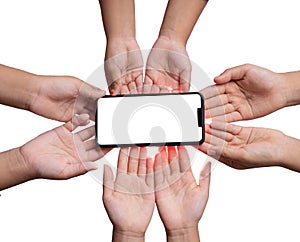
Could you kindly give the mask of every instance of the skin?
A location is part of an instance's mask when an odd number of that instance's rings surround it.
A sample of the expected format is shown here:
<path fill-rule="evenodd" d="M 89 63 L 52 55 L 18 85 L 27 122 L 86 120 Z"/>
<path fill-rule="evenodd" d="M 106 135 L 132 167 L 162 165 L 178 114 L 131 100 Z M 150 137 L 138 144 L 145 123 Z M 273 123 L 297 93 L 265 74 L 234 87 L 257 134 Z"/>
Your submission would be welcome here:
<path fill-rule="evenodd" d="M 227 165 L 236 169 L 243 169 L 273 166 L 279 166 L 287 168 L 291 170 L 299 172 L 300 170 L 300 163 L 296 162 L 300 154 L 299 148 L 300 146 L 300 140 L 287 136 L 281 132 L 276 130 L 263 128 L 243 127 L 231 124 L 215 121 L 213 121 L 211 125 L 206 127 L 207 134 L 204 144 L 198 147 L 201 151 L 215 158 Z"/>
<path fill-rule="evenodd" d="M 103 200 L 105 208 L 113 225 L 113 234 L 112 241 L 144 241 L 145 237 L 145 233 L 152 217 L 155 203 L 154 189 L 153 168 L 152 160 L 147 157 L 147 152 L 146 148 L 133 147 L 132 149 L 124 148 L 120 149 L 116 179 L 115 180 L 111 168 L 105 164 L 104 170 L 103 185 Z"/>
<path fill-rule="evenodd" d="M 45 76 L 37 75 L 2 65 L 0 65 L 0 103 L 6 105 L 27 110 L 39 115 L 47 118 L 66 122 L 72 119 L 72 115 L 86 113 L 90 115 L 90 119 L 94 120 L 95 114 L 95 100 L 103 96 L 105 92 L 82 81 L 74 77 L 66 76 Z"/>
<path fill-rule="evenodd" d="M 201 172 L 200 177 L 199 186 L 197 183 L 193 175 L 190 164 L 189 157 L 187 151 L 184 147 L 178 147 L 178 151 L 173 147 L 169 147 L 167 151 L 164 148 L 155 158 L 155 198 L 158 210 L 165 227 L 167 235 L 167 240 L 172 242 L 179 241 L 199 241 L 198 223 L 202 216 L 207 203 L 209 194 L 210 174 L 211 164 L 207 163 Z"/>
<path fill-rule="evenodd" d="M 86 113 L 82 115 L 75 116 L 72 120 L 61 126 L 45 133 L 32 140 L 21 147 L 8 151 L 0 153 L 0 190 L 2 190 L 27 181 L 40 178 L 49 179 L 67 179 L 84 174 L 89 171 L 97 169 L 97 165 L 92 162 L 102 157 L 110 150 L 106 149 L 101 150 L 96 144 L 94 139 L 90 140 L 94 135 L 94 127 L 90 127 L 74 134 L 72 133 L 77 127 L 89 124 L 89 117 Z"/>
<path fill-rule="evenodd" d="M 173 92 L 188 92 L 190 87 L 191 71 L 191 64 L 186 49 L 186 45 L 189 37 L 199 17 L 206 5 L 207 1 L 199 0 L 184 1 L 182 0 L 170 0 L 168 4 L 158 38 L 153 46 L 148 58 L 146 66 L 146 72 L 143 91 L 144 93 Z"/>
<path fill-rule="evenodd" d="M 275 73 L 264 68 L 249 64 L 234 67 L 226 70 L 219 76 L 214 79 L 216 85 L 208 87 L 201 91 L 205 98 L 207 112 L 209 116 L 215 119 L 224 120 L 230 122 L 253 119 L 264 116 L 284 107 L 294 105 L 300 103 L 300 82 L 298 81 L 300 77 L 300 72 L 280 73 Z"/>
<path fill-rule="evenodd" d="M 111 95 L 134 93 L 141 93 L 143 84 L 143 60 L 140 49 L 135 37 L 135 13 L 134 0 L 99 0 L 101 8 L 104 28 L 107 39 L 107 43 L 105 57 L 105 71 L 108 85 Z"/>

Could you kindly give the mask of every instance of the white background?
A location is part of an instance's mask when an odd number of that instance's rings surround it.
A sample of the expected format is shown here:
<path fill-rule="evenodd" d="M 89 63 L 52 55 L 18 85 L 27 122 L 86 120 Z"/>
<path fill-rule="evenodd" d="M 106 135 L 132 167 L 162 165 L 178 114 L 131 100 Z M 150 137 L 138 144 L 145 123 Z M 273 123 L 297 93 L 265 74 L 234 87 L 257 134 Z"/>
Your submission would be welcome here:
<path fill-rule="evenodd" d="M 100 9 L 96 0 L 53 0 L 49 1 L 27 0 L 0 0 L 0 63 L 19 68 L 38 74 L 72 75 L 85 80 L 103 61 L 105 46 L 105 37 L 101 21 Z M 300 70 L 300 37 L 299 30 L 300 16 L 299 12 L 300 4 L 298 0 L 210 0 L 195 28 L 188 44 L 188 51 L 191 59 L 201 66 L 212 78 L 229 67 L 245 63 L 257 64 L 279 72 Z M 281 168 L 271 168 L 237 171 L 218 163 L 212 174 L 210 197 L 205 213 L 199 225 L 201 241 L 255 242 L 260 241 L 299 241 L 300 199 L 299 187 L 300 183 L 300 174 Z M 29 182 L 1 192 L 0 203 L 0 240 L 6 242 L 29 241 L 33 242 L 100 241 L 110 241 L 112 227 L 101 202 L 102 186 L 88 175 L 65 181 L 55 181 L 39 180 Z M 3 151 L 23 144 L 41 133 L 59 125 L 59 123 L 42 118 L 21 110 L 0 106 L 0 150 Z M 136 4 L 137 26 L 137 38 L 142 49 L 150 48 L 156 39 L 167 0 L 137 0 Z M 264 118 L 245 124 L 279 129 L 290 135 L 300 138 L 300 107 L 284 109 Z M 163 226 L 156 211 L 146 234 L 146 241 L 165 241 Z M 200 168 L 195 166 L 194 171 L 197 176 Z M 109 157 L 116 159 L 116 151 Z"/>

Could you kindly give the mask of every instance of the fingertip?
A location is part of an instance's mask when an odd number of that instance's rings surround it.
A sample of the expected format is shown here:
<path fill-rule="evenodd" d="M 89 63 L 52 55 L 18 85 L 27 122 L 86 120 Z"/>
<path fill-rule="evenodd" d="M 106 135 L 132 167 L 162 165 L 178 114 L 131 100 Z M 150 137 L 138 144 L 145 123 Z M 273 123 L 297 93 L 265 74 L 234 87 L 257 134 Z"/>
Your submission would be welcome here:
<path fill-rule="evenodd" d="M 90 162 L 87 162 L 83 163 L 83 168 L 84 168 L 86 172 L 90 172 L 91 171 L 96 170 L 98 169 L 98 165 L 96 163 Z"/>
<path fill-rule="evenodd" d="M 227 72 L 224 72 L 218 76 L 214 78 L 214 82 L 217 84 L 222 84 L 227 81 L 228 81 L 227 78 L 228 80 L 226 73 Z"/>

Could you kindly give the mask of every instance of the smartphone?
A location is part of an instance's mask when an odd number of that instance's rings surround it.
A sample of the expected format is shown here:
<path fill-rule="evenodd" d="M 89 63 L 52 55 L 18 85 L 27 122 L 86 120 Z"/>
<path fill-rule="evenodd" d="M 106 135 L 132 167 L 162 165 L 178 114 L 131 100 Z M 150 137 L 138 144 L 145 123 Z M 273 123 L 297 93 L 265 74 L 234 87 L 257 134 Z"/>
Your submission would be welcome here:
<path fill-rule="evenodd" d="M 118 96 L 105 96 L 97 100 L 96 125 L 96 139 L 99 146 L 103 148 L 141 146 L 169 146 L 192 145 L 198 145 L 204 142 L 204 101 L 202 95 L 197 92 L 192 92 L 188 93 L 149 94 L 116 95 Z"/>

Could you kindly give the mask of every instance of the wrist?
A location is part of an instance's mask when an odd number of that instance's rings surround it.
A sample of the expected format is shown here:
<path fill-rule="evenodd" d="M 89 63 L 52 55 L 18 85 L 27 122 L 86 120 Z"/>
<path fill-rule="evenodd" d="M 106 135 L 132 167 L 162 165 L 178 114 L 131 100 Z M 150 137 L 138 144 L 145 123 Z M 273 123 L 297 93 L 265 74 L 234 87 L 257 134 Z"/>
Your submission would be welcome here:
<path fill-rule="evenodd" d="M 31 78 L 30 82 L 28 82 L 29 84 L 27 90 L 27 98 L 28 96 L 27 102 L 27 106 L 26 110 L 32 112 L 34 112 L 33 107 L 35 105 L 33 105 L 38 96 L 40 96 L 41 82 L 41 80 L 39 80 L 43 77 L 39 75 L 33 75 Z"/>
<path fill-rule="evenodd" d="M 284 152 L 281 152 L 281 159 L 280 166 L 294 171 L 300 172 L 300 164 L 299 160 L 300 152 L 300 140 L 297 139 L 286 135 L 284 135 L 284 138 L 282 143 L 284 147 L 285 148 L 281 150 Z"/>
<path fill-rule="evenodd" d="M 32 180 L 36 178 L 34 174 L 33 170 L 30 164 L 26 160 L 23 155 L 21 151 L 22 147 L 20 147 L 12 150 L 12 151 L 10 154 L 10 163 L 11 165 L 9 169 L 11 174 L 19 174 L 21 178 L 23 178 L 24 181 L 27 181 Z"/>
<path fill-rule="evenodd" d="M 145 233 L 141 232 L 138 232 L 129 230 L 125 230 L 119 229 L 115 227 L 113 229 L 113 241 L 124 241 L 137 242 L 144 241 L 145 239 Z"/>
<path fill-rule="evenodd" d="M 291 72 L 279 74 L 283 77 L 282 78 L 284 83 L 283 90 L 279 90 L 285 95 L 285 101 L 286 99 L 285 106 L 291 106 L 296 105 L 300 103 L 300 73 L 299 71 L 297 72 Z"/>
<path fill-rule="evenodd" d="M 175 229 L 166 229 L 166 232 L 168 241 L 199 241 L 199 235 L 198 226 L 194 226 L 192 227 L 181 228 Z"/>
<path fill-rule="evenodd" d="M 110 38 L 107 43 L 105 56 L 105 60 L 118 55 L 122 55 L 120 57 L 125 57 L 123 55 L 128 53 L 129 52 L 136 51 L 133 53 L 137 53 L 140 52 L 140 49 L 135 37 L 113 37 L 115 38 Z"/>
<path fill-rule="evenodd" d="M 164 28 L 162 27 L 160 31 L 158 39 L 164 39 L 164 40 L 176 43 L 186 48 L 186 46 L 188 39 L 181 36 L 180 35 L 178 32 L 172 29 L 168 28 Z"/>
<path fill-rule="evenodd" d="M 30 168 L 28 167 L 21 154 L 19 148 L 16 148 L 11 150 L 0 153 L 0 161 L 1 159 L 0 166 L 0 190 L 1 190 L 20 184 L 30 180 L 35 179 L 34 178 L 31 174 Z"/>

